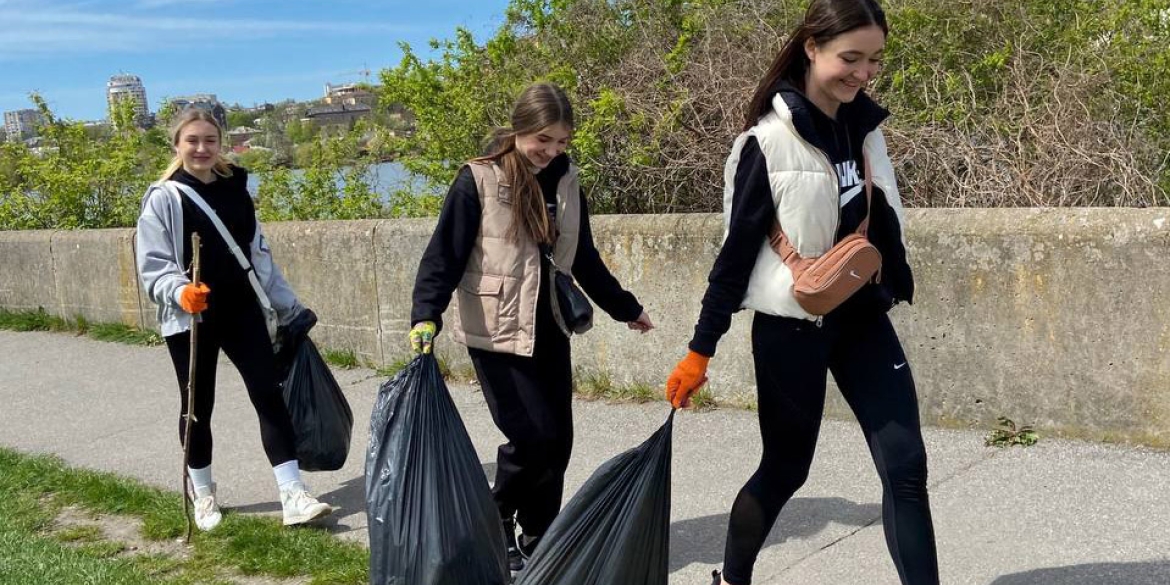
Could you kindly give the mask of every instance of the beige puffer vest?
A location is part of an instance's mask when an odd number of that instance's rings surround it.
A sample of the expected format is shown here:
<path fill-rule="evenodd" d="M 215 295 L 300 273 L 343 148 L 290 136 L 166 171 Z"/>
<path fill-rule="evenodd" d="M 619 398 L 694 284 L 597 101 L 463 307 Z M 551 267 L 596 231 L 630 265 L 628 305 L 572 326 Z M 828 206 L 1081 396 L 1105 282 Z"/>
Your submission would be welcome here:
<path fill-rule="evenodd" d="M 505 181 L 503 170 L 496 164 L 469 162 L 476 183 L 482 210 L 479 232 L 461 281 L 453 294 L 452 333 L 455 340 L 473 348 L 531 357 L 534 349 L 537 302 L 541 286 L 549 286 L 548 279 L 541 283 L 539 246 L 527 234 L 521 233 L 516 240 L 508 237 L 513 215 L 511 187 Z M 571 165 L 557 185 L 557 226 L 559 234 L 553 250 L 554 261 L 562 271 L 570 272 L 577 248 L 580 226 L 580 195 L 577 166 Z"/>

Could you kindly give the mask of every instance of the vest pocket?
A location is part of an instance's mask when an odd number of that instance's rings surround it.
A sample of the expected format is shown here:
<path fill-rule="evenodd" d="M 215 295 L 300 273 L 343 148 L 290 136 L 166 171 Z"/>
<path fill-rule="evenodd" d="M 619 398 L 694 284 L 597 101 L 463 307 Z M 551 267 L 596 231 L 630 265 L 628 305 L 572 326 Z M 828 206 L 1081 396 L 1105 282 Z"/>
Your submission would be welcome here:
<path fill-rule="evenodd" d="M 459 285 L 456 292 L 459 304 L 459 316 L 464 333 L 470 337 L 492 339 L 499 328 L 500 295 L 503 284 L 503 276 L 480 274 L 482 275 L 468 274 Z"/>

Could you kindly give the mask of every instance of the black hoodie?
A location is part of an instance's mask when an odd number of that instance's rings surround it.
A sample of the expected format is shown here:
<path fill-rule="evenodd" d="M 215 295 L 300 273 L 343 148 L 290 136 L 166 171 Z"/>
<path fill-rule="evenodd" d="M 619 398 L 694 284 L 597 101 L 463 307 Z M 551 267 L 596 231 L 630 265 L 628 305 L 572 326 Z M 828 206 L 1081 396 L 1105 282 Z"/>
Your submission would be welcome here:
<path fill-rule="evenodd" d="M 776 216 L 766 163 L 756 137 L 749 137 L 742 148 L 735 176 L 728 236 L 713 266 L 699 319 L 689 349 L 713 357 L 719 340 L 730 327 L 731 315 L 740 309 L 762 242 L 766 240 Z M 856 230 L 865 216 L 863 145 L 865 137 L 889 116 L 887 112 L 861 91 L 853 102 L 841 104 L 835 120 L 824 113 L 798 89 L 785 81 L 776 88 L 790 110 L 795 128 L 802 138 L 825 153 L 838 175 L 842 205 L 836 242 Z M 883 191 L 875 185 L 872 191 L 873 206 L 867 236 L 883 255 L 881 284 L 868 284 L 833 312 L 837 313 L 868 314 L 886 312 L 898 301 L 912 301 L 913 281 L 901 238 L 901 227 L 894 211 L 887 203 Z"/>
<path fill-rule="evenodd" d="M 253 301 L 254 293 L 245 273 L 208 216 L 187 197 L 183 195 L 184 242 L 190 242 L 192 231 L 201 235 L 201 281 L 207 284 L 215 298 L 224 301 L 230 299 Z M 254 203 L 247 189 L 247 171 L 232 165 L 230 177 L 215 176 L 213 182 L 205 183 L 182 169 L 173 174 L 171 179 L 193 188 L 215 213 L 228 230 L 245 256 L 250 261 L 251 244 L 256 232 L 256 215 Z M 192 250 L 189 245 L 184 248 L 184 266 L 191 266 Z"/>

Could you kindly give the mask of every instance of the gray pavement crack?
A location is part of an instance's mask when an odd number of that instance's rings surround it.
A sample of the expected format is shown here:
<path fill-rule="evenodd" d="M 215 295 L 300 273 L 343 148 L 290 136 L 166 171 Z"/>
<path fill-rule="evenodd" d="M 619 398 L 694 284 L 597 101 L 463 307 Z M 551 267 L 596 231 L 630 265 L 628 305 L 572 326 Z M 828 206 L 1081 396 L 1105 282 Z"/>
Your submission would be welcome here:
<path fill-rule="evenodd" d="M 770 575 L 768 579 L 779 577 L 813 557 L 845 541 L 858 533 L 875 525 L 881 521 L 880 513 L 864 524 L 835 539 L 814 551 L 801 557 L 784 567 L 774 574 Z M 945 476 L 933 482 L 929 482 L 928 490 L 932 492 L 965 474 L 974 468 L 990 460 L 999 454 L 1000 450 L 991 450 L 986 454 L 973 460 Z M 766 578 L 763 582 L 768 582 Z"/>
<path fill-rule="evenodd" d="M 373 372 L 368 375 L 350 382 L 345 385 L 352 387 L 359 385 L 369 381 L 369 380 L 373 379 L 382 378 L 377 372 Z"/>

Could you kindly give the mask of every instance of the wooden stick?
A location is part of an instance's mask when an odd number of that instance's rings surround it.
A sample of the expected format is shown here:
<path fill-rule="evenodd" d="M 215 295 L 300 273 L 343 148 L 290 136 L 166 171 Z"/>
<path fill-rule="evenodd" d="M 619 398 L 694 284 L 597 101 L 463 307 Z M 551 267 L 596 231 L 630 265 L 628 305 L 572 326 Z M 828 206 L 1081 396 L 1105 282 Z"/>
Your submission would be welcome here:
<path fill-rule="evenodd" d="M 192 426 L 196 421 L 194 414 L 197 362 L 198 322 L 198 315 L 192 315 L 190 326 L 189 361 L 189 375 L 187 387 L 187 394 L 186 423 L 184 430 L 183 449 L 183 489 L 184 513 L 186 521 L 186 531 L 185 544 L 189 544 L 192 536 L 192 514 L 188 494 L 194 494 L 194 487 L 190 480 L 188 471 L 189 461 L 189 444 Z M 199 284 L 201 267 L 201 240 L 198 233 L 192 233 L 191 239 L 192 253 L 192 270 L 191 285 L 195 286 Z"/>

